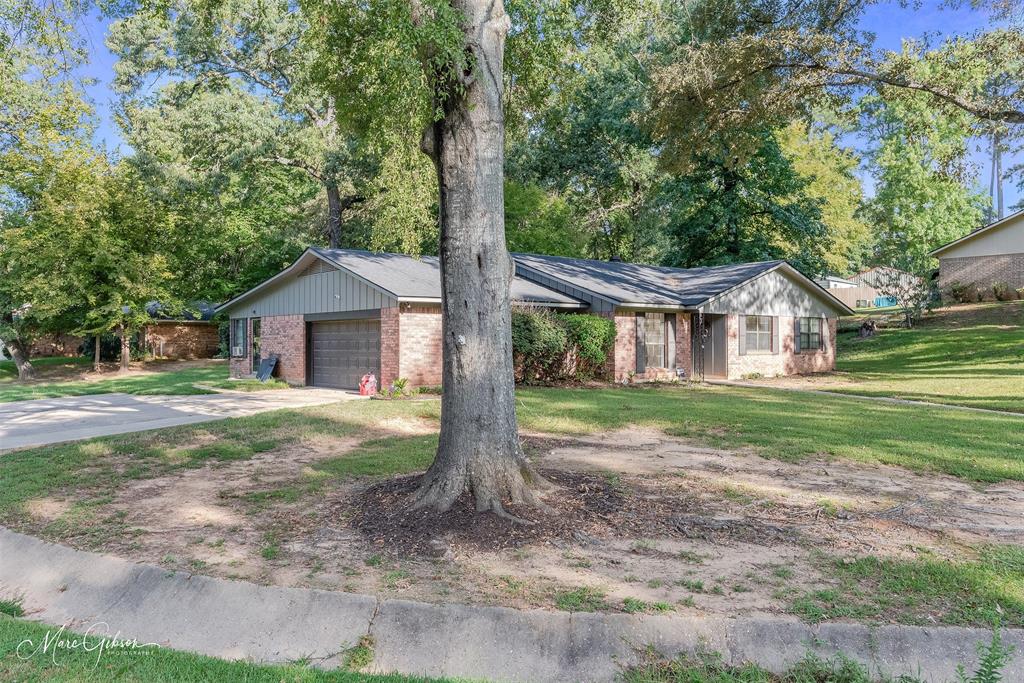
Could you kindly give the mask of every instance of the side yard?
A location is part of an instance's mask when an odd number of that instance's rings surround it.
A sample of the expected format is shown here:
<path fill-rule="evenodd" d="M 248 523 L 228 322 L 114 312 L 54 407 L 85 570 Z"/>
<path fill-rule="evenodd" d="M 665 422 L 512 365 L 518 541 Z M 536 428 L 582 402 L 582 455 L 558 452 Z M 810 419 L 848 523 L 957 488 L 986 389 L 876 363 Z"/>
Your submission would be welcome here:
<path fill-rule="evenodd" d="M 816 389 L 868 396 L 883 396 L 1024 413 L 1024 301 L 967 304 L 937 310 L 927 315 L 912 330 L 890 325 L 880 329 L 875 337 L 863 339 L 854 331 L 861 318 L 845 321 L 837 346 L 837 372 L 822 375 L 759 380 L 769 385 Z M 864 317 L 878 317 L 877 311 Z"/>
<path fill-rule="evenodd" d="M 214 385 L 227 382 L 228 372 L 227 362 L 223 360 L 179 361 L 156 361 L 144 363 L 133 363 L 132 370 L 124 374 L 113 371 L 94 373 L 89 358 L 40 358 L 32 361 L 38 375 L 34 381 L 22 383 L 17 381 L 17 373 L 13 361 L 0 361 L 0 402 L 109 393 L 122 393 L 146 395 L 181 395 L 213 393 L 194 387 L 194 383 L 210 383 Z"/>
<path fill-rule="evenodd" d="M 548 513 L 519 509 L 535 523 L 519 526 L 496 518 L 477 519 L 468 500 L 437 521 L 410 513 L 401 504 L 437 448 L 438 401 L 352 402 L 22 451 L 0 456 L 0 524 L 48 539 L 181 570 L 271 584 L 379 594 L 421 600 L 569 610 L 733 615 L 787 613 L 810 621 L 837 619 L 924 624 L 1024 625 L 1024 431 L 1021 418 L 896 405 L 761 389 L 673 387 L 520 390 L 519 412 L 527 450 L 545 476 L 560 487 Z"/>

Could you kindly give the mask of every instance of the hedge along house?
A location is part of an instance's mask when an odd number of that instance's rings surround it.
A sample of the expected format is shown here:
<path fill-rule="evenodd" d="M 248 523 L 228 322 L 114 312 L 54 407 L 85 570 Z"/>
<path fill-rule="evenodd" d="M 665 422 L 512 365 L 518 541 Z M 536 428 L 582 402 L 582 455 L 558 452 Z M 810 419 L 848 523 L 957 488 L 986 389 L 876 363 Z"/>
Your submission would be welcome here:
<path fill-rule="evenodd" d="M 608 376 L 617 380 L 685 377 L 736 378 L 751 374 L 774 375 L 826 371 L 834 368 L 836 321 L 853 311 L 783 261 L 684 269 L 513 253 L 516 268 L 510 294 L 515 304 L 601 315 L 616 321 L 616 342 L 606 366 Z M 383 387 L 401 376 L 418 386 L 441 384 L 441 352 L 440 271 L 437 257 L 413 258 L 405 255 L 310 248 L 286 270 L 218 308 L 230 316 L 231 376 L 251 376 L 263 356 L 278 355 L 278 376 L 291 383 L 340 388 L 355 388 L 364 373 L 374 371 Z"/>
<path fill-rule="evenodd" d="M 854 313 L 851 309 L 784 261 L 776 261 L 684 269 L 537 255 L 515 254 L 516 274 L 587 302 L 589 312 L 614 318 L 616 325 L 616 346 L 608 361 L 609 374 L 619 381 L 632 378 L 655 379 L 684 376 L 699 378 L 734 379 L 753 374 L 770 376 L 834 370 L 837 317 Z"/>
<path fill-rule="evenodd" d="M 286 270 L 217 308 L 230 317 L 230 364 L 232 377 L 252 376 L 262 357 L 278 355 L 277 375 L 288 383 L 347 389 L 356 388 L 363 374 L 373 372 L 383 387 L 402 376 L 415 386 L 441 385 L 441 285 L 438 258 L 358 251 L 309 248 Z M 510 295 L 515 303 L 564 310 L 586 310 L 587 304 L 564 294 L 519 277 L 513 279 Z"/>

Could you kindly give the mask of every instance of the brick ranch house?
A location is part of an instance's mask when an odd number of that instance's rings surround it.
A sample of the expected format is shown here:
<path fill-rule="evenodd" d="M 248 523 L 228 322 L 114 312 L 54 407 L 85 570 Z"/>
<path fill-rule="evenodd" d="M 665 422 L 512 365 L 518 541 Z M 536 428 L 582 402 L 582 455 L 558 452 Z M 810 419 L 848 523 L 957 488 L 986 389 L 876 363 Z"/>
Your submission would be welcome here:
<path fill-rule="evenodd" d="M 1015 290 L 1024 287 L 1024 210 L 982 227 L 965 236 L 944 245 L 932 251 L 931 255 L 939 260 L 939 287 L 944 292 L 954 283 L 976 286 L 986 291 L 995 283 L 1005 283 Z"/>
<path fill-rule="evenodd" d="M 515 273 L 510 293 L 515 304 L 606 316 L 616 322 L 616 340 L 606 368 L 614 380 L 678 377 L 737 378 L 756 373 L 765 376 L 826 371 L 834 368 L 837 318 L 853 311 L 787 263 L 779 261 L 684 269 L 514 253 Z M 348 250 L 309 248 L 287 269 L 217 308 L 230 316 L 231 376 L 251 377 L 262 356 L 278 355 L 277 375 L 291 384 L 354 389 L 365 372 L 373 370 L 383 387 L 402 376 L 415 386 L 439 385 L 441 381 L 440 271 L 437 258 Z"/>

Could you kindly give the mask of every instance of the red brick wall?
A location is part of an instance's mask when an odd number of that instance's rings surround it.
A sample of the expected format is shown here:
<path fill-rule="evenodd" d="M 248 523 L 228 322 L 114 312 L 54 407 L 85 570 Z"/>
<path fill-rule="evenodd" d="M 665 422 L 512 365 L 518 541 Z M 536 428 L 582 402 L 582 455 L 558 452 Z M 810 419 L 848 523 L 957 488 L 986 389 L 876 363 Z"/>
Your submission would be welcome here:
<path fill-rule="evenodd" d="M 266 358 L 273 354 L 277 354 L 279 358 L 275 372 L 275 376 L 291 384 L 304 385 L 306 380 L 306 326 L 302 315 L 284 315 L 282 316 L 265 316 L 261 318 L 261 357 Z"/>
<path fill-rule="evenodd" d="M 634 312 L 617 312 L 612 318 L 615 324 L 616 336 L 613 350 L 609 357 L 607 367 L 607 373 L 615 382 L 620 382 L 628 378 L 631 373 L 635 372 L 636 366 L 636 319 Z"/>
<path fill-rule="evenodd" d="M 439 307 L 403 307 L 399 319 L 399 329 L 400 349 L 398 366 L 399 376 L 408 379 L 411 386 L 439 386 L 442 382 L 442 315 Z"/>
<path fill-rule="evenodd" d="M 835 367 L 835 351 L 837 324 L 837 318 L 827 318 L 823 327 L 824 338 L 823 350 L 804 351 L 795 354 L 794 321 L 793 316 L 779 316 L 776 321 L 779 326 L 779 340 L 780 352 L 776 354 L 751 353 L 740 355 L 738 342 L 739 322 L 737 314 L 729 314 L 728 319 L 728 379 L 738 379 L 755 373 L 766 377 L 832 371 Z"/>
<path fill-rule="evenodd" d="M 176 359 L 213 358 L 219 350 L 219 334 L 218 325 L 214 323 L 198 322 L 185 323 L 170 321 L 163 321 L 148 325 L 145 329 L 145 348 L 154 356 Z"/>
<path fill-rule="evenodd" d="M 76 356 L 85 339 L 83 337 L 67 334 L 55 334 L 42 336 L 30 346 L 30 357 L 65 357 Z"/>
<path fill-rule="evenodd" d="M 681 368 L 686 372 L 686 378 L 690 376 L 692 369 L 692 346 L 690 322 L 690 313 L 678 313 L 676 316 L 676 369 Z"/>
<path fill-rule="evenodd" d="M 397 307 L 381 309 L 380 327 L 381 359 L 381 375 L 378 379 L 378 386 L 383 389 L 389 387 L 392 382 L 400 376 L 400 351 L 404 343 L 400 330 L 400 312 Z"/>
<path fill-rule="evenodd" d="M 1024 287 L 1024 254 L 1009 254 L 1003 255 L 950 258 L 940 258 L 940 268 L 939 283 L 940 289 L 945 290 L 952 283 L 973 284 L 982 289 L 989 290 L 994 282 L 1005 282 L 1015 289 Z"/>

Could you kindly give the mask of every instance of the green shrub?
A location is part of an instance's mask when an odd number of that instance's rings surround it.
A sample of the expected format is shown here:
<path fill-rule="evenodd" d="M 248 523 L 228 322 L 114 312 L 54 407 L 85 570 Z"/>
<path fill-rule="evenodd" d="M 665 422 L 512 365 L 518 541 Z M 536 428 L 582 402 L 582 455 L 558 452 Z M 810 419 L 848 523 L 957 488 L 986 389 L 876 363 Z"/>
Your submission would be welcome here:
<path fill-rule="evenodd" d="M 592 376 L 600 370 L 614 345 L 615 337 L 615 324 L 611 319 L 585 314 L 563 314 L 557 316 L 565 327 L 568 336 L 570 353 L 575 353 L 578 365 L 577 375 Z"/>
<path fill-rule="evenodd" d="M 522 308 L 512 312 L 512 338 L 517 380 L 527 382 L 590 378 L 600 373 L 608 353 L 614 344 L 615 334 L 614 322 L 608 319 L 586 314 L 561 314 L 546 310 Z"/>
<path fill-rule="evenodd" d="M 1016 292 L 1005 282 L 994 282 L 992 285 L 992 292 L 997 301 L 1010 301 L 1015 299 Z"/>
<path fill-rule="evenodd" d="M 952 300 L 958 303 L 969 303 L 975 300 L 975 289 L 972 285 L 963 283 L 958 281 L 953 281 L 947 287 L 947 294 Z"/>

